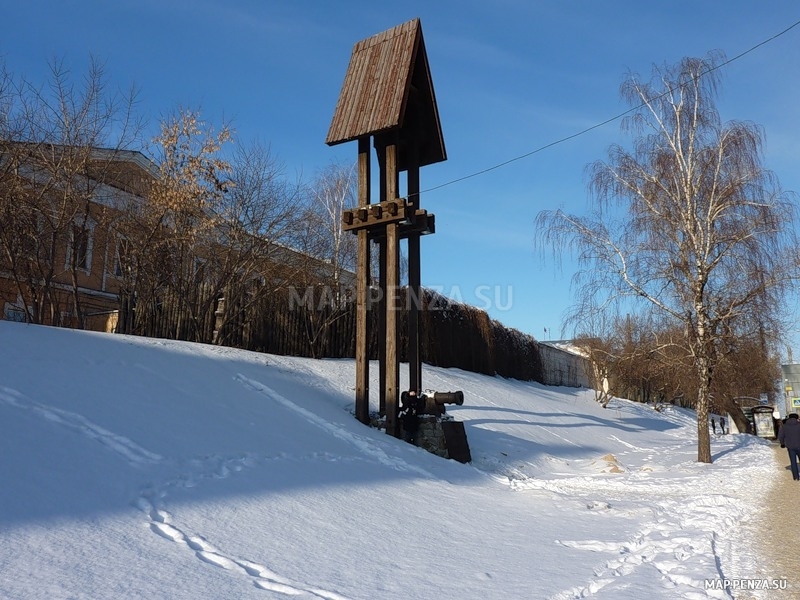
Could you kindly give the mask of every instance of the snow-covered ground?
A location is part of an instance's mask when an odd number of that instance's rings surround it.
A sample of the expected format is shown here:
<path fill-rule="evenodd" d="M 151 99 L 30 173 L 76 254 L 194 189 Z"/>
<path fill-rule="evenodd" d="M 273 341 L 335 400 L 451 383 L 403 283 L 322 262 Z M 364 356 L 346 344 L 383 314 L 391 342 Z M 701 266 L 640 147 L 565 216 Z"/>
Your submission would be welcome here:
<path fill-rule="evenodd" d="M 354 361 L 297 359 L 202 345 L 49 328 L 0 321 L 0 599 L 221 599 L 268 598 L 489 600 L 595 598 L 614 599 L 741 598 L 730 586 L 752 585 L 760 558 L 752 542 L 752 520 L 778 474 L 768 442 L 737 433 L 713 438 L 713 465 L 697 464 L 694 414 L 674 408 L 660 413 L 646 406 L 616 399 L 604 410 L 587 390 L 553 387 L 425 366 L 424 387 L 441 391 L 464 390 L 465 404 L 447 411 L 465 424 L 473 461 L 466 465 L 442 459 L 359 423 L 353 417 Z M 749 592 L 747 597 L 768 598 L 766 592 Z M 776 585 L 791 574 L 775 572 Z"/>

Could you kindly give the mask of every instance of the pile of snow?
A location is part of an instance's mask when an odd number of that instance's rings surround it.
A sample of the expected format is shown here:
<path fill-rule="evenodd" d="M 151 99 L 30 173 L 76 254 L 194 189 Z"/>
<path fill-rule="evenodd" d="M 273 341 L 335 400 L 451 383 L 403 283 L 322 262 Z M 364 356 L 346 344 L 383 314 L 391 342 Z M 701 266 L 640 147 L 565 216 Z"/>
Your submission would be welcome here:
<path fill-rule="evenodd" d="M 48 328 L 0 321 L 0 597 L 11 599 L 199 599 L 256 598 L 391 599 L 642 598 L 730 598 L 726 580 L 762 577 L 750 530 L 757 507 L 777 474 L 768 442 L 744 434 L 714 437 L 712 465 L 696 463 L 696 425 L 693 413 L 676 409 L 656 412 L 646 406 L 616 399 L 602 410 L 589 390 L 550 387 L 447 369 L 423 367 L 424 388 L 465 391 L 464 406 L 448 406 L 448 413 L 465 424 L 473 461 L 467 465 L 439 458 L 353 419 L 354 361 L 289 358 L 195 344 Z"/>

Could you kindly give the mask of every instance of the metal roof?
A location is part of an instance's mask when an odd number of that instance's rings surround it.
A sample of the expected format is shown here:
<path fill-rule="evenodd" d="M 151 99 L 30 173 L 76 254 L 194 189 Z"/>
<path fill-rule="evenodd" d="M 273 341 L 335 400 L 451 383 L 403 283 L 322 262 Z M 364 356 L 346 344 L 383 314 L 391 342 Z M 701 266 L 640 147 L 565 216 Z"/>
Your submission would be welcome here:
<path fill-rule="evenodd" d="M 405 168 L 412 146 L 421 166 L 446 160 L 446 154 L 420 22 L 417 18 L 358 42 L 354 46 L 344 81 L 326 140 L 329 146 L 368 136 L 395 131 L 399 133 L 401 171 Z"/>

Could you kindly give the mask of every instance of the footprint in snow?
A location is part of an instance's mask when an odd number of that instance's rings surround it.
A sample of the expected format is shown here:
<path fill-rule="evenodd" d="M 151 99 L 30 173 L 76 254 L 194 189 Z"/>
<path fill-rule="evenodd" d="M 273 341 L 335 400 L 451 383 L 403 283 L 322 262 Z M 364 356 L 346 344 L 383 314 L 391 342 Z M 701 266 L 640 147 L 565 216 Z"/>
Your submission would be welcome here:
<path fill-rule="evenodd" d="M 162 460 L 161 456 L 142 447 L 126 437 L 109 431 L 80 414 L 62 409 L 28 398 L 16 390 L 5 387 L 0 387 L 0 401 L 15 407 L 30 411 L 59 426 L 75 432 L 97 442 L 120 456 L 133 466 L 138 467 L 147 464 L 158 463 Z"/>
<path fill-rule="evenodd" d="M 151 490 L 138 498 L 134 504 L 148 517 L 150 530 L 164 539 L 184 546 L 193 551 L 196 557 L 204 563 L 252 578 L 254 585 L 258 588 L 289 596 L 315 596 L 324 600 L 348 600 L 345 596 L 328 590 L 299 584 L 279 575 L 267 567 L 249 560 L 230 556 L 200 535 L 187 533 L 175 524 L 170 513 L 154 506 L 150 499 L 155 495 L 165 497 L 163 493 L 157 495 Z"/>

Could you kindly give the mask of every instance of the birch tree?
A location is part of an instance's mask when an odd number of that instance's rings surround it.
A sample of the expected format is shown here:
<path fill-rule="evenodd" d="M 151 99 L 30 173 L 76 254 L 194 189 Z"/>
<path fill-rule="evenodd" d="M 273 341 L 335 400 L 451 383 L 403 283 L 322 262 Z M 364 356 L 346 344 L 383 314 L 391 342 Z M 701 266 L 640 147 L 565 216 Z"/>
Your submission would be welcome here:
<path fill-rule="evenodd" d="M 632 151 L 616 145 L 610 147 L 607 160 L 589 165 L 591 209 L 587 215 L 571 215 L 559 210 L 540 212 L 536 220 L 536 238 L 540 248 L 573 249 L 581 267 L 575 280 L 581 310 L 622 307 L 629 312 L 648 305 L 683 331 L 682 338 L 671 340 L 679 360 L 692 365 L 697 390 L 694 405 L 697 412 L 698 462 L 712 462 L 708 421 L 712 385 L 723 350 L 723 340 L 733 332 L 747 336 L 743 328 L 755 320 L 762 328 L 778 331 L 782 298 L 794 273 L 794 237 L 795 207 L 772 173 L 762 165 L 763 132 L 753 123 L 738 121 L 723 123 L 715 105 L 722 55 L 712 53 L 705 58 L 686 58 L 673 66 L 654 67 L 651 80 L 645 83 L 631 73 L 621 87 L 622 96 L 632 108 L 622 127 L 634 137 Z"/>
<path fill-rule="evenodd" d="M 357 195 L 357 180 L 356 165 L 333 162 L 317 174 L 309 190 L 309 200 L 302 220 L 304 227 L 300 246 L 304 252 L 319 260 L 307 282 L 310 286 L 304 293 L 315 299 L 315 306 L 306 306 L 305 334 L 313 356 L 317 355 L 319 346 L 331 324 L 346 315 L 346 304 L 352 291 L 352 281 L 344 276 L 346 272 L 355 270 L 357 253 L 357 238 L 351 233 L 343 230 L 342 210 L 355 206 Z M 314 288 L 315 294 L 308 294 Z"/>
<path fill-rule="evenodd" d="M 355 236 L 343 230 L 342 215 L 343 210 L 355 206 L 357 193 L 357 184 L 355 164 L 337 163 L 333 162 L 319 172 L 311 186 L 309 203 L 304 220 L 307 224 L 305 245 L 309 253 L 329 263 L 331 267 L 330 280 L 337 294 L 342 283 L 342 273 L 346 270 L 355 270 L 357 248 Z"/>

